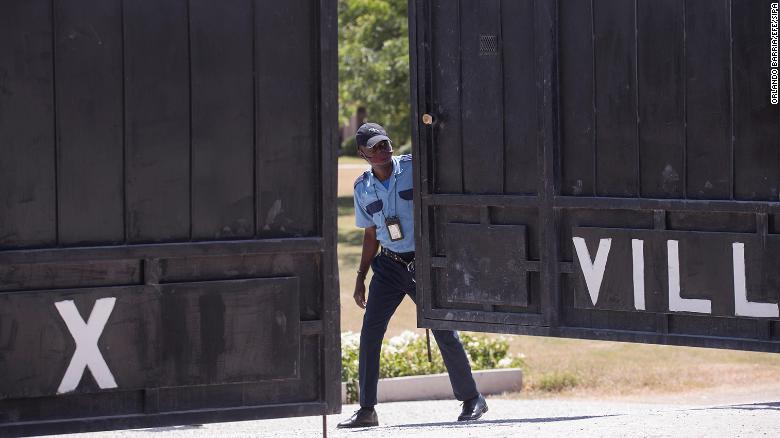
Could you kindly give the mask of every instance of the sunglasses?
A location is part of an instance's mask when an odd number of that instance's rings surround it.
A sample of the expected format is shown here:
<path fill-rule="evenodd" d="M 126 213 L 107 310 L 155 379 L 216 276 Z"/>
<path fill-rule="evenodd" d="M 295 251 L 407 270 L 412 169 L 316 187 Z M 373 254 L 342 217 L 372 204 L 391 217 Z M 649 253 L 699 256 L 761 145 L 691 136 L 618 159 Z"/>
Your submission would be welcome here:
<path fill-rule="evenodd" d="M 363 154 L 368 158 L 370 158 L 377 154 L 381 152 L 392 151 L 391 143 L 385 140 L 378 143 L 372 147 L 367 149 L 373 153 L 369 154 Z"/>

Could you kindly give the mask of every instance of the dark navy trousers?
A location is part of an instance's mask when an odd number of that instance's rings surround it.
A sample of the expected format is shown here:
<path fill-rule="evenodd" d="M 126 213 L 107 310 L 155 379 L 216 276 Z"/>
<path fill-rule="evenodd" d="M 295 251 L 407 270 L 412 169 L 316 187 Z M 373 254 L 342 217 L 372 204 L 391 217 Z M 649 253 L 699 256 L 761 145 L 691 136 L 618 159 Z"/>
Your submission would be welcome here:
<path fill-rule="evenodd" d="M 372 262 L 373 276 L 369 286 L 369 293 L 360 336 L 359 369 L 359 394 L 361 407 L 372 407 L 377 404 L 377 387 L 379 376 L 381 345 L 390 319 L 407 293 L 417 305 L 415 284 L 412 275 L 404 265 L 380 253 Z M 456 332 L 445 330 L 431 330 L 438 345 L 448 372 L 454 395 L 460 402 L 477 397 L 478 392 L 464 348 Z"/>

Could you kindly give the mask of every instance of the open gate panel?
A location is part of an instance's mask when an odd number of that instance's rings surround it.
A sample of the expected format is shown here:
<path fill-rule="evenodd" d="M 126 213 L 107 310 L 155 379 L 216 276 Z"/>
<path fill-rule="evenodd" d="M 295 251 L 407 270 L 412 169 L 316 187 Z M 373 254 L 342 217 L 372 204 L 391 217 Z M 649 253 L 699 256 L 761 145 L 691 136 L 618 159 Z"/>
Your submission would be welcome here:
<path fill-rule="evenodd" d="M 775 268 L 780 234 L 780 111 L 770 103 L 770 2 L 573 0 L 420 0 L 411 2 L 416 180 L 418 287 L 421 291 L 420 324 L 429 327 L 772 351 L 780 351 L 780 279 Z"/>

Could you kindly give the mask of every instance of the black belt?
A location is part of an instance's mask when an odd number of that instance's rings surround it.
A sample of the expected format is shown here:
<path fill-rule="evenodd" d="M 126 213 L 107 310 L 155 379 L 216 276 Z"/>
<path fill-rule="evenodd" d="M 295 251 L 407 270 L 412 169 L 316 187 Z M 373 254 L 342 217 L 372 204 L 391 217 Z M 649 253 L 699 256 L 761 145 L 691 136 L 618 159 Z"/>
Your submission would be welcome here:
<path fill-rule="evenodd" d="M 397 253 L 386 248 L 382 246 L 381 253 L 392 260 L 402 264 L 406 267 L 408 271 L 413 273 L 415 268 L 414 264 L 415 262 L 415 256 L 414 252 L 402 253 Z"/>

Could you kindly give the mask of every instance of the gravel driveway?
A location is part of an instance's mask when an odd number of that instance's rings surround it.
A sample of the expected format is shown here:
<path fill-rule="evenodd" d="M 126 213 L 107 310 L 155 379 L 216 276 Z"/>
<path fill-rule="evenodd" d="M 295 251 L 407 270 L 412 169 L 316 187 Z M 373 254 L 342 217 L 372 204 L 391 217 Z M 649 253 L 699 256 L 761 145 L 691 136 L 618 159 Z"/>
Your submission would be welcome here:
<path fill-rule="evenodd" d="M 543 400 L 521 400 L 489 399 L 490 410 L 481 420 L 471 423 L 453 422 L 460 410 L 460 403 L 453 401 L 433 401 L 386 403 L 377 407 L 381 426 L 375 428 L 348 430 L 337 430 L 335 424 L 357 408 L 353 405 L 344 406 L 343 415 L 328 416 L 328 437 L 372 438 L 377 437 L 439 437 L 448 438 L 471 437 L 559 437 L 586 436 L 590 437 L 619 436 L 663 437 L 672 436 L 699 437 L 728 436 L 780 436 L 780 400 L 779 395 L 760 401 L 706 404 L 658 404 L 547 399 Z M 322 417 L 304 417 L 299 418 L 243 422 L 73 435 L 92 438 L 105 437 L 153 437 L 157 438 L 202 437 L 322 437 Z"/>

